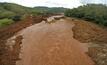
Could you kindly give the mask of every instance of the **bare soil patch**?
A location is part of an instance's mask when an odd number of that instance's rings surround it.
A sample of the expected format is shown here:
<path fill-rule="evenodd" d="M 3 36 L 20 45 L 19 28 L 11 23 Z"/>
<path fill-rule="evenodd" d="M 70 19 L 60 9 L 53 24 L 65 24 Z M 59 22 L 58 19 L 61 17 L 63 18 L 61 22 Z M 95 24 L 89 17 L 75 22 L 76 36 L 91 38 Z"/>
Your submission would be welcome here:
<path fill-rule="evenodd" d="M 16 60 L 18 59 L 19 49 L 20 48 L 19 43 L 21 43 L 20 40 L 20 35 L 17 40 L 16 38 L 16 45 L 15 45 L 13 50 L 11 52 L 10 49 L 9 50 L 8 46 L 6 46 L 7 39 L 8 39 L 13 36 L 19 31 L 23 29 L 36 23 L 38 23 L 42 21 L 44 19 L 42 18 L 44 17 L 40 16 L 35 17 L 27 16 L 24 20 L 13 24 L 7 27 L 0 29 L 0 65 L 15 65 Z"/>
<path fill-rule="evenodd" d="M 69 18 L 68 19 L 69 21 L 74 23 L 75 24 L 74 28 L 73 26 L 74 38 L 84 43 L 90 43 L 88 44 L 89 46 L 89 53 L 88 51 L 89 56 L 93 57 L 92 58 L 96 63 L 96 65 L 107 65 L 107 29 L 102 27 L 90 22 L 78 19 L 72 18 L 73 19 Z"/>

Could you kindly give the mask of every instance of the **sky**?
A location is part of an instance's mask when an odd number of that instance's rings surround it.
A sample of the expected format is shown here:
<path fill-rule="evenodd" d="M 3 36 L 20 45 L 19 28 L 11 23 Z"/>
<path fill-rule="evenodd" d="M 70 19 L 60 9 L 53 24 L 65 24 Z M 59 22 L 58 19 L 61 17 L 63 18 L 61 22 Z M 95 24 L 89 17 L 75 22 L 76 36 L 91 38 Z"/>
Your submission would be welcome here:
<path fill-rule="evenodd" d="M 55 7 L 59 7 L 72 8 L 77 7 L 85 3 L 86 5 L 87 2 L 92 3 L 105 3 L 106 0 L 0 0 L 0 2 L 4 2 L 15 3 L 25 6 L 31 7 L 38 6 L 42 6 Z"/>

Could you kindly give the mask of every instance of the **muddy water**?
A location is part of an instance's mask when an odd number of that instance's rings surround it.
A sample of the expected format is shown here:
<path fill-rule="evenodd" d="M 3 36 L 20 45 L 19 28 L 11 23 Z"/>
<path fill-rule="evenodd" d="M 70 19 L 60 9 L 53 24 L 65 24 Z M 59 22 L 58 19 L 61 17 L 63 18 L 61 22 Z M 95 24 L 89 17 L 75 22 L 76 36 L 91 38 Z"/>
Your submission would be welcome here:
<path fill-rule="evenodd" d="M 73 35 L 72 28 L 74 25 L 75 24 L 70 24 L 64 20 L 60 20 L 60 21 L 50 24 L 43 22 L 40 23 L 29 27 L 24 30 L 20 32 L 24 39 L 23 39 L 22 43 L 21 47 L 22 45 L 20 56 L 21 60 L 16 62 L 16 65 L 93 65 L 93 61 L 88 56 L 85 52 L 87 51 L 87 49 L 83 43 L 81 43 L 73 38 Z"/>

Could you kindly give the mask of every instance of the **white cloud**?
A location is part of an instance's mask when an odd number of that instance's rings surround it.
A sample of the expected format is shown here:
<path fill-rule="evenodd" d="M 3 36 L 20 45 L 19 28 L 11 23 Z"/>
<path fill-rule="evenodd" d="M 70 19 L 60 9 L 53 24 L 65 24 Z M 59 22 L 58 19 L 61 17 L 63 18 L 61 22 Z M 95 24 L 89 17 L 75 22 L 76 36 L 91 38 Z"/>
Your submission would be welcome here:
<path fill-rule="evenodd" d="M 2 2 L 8 2 L 20 4 L 26 6 L 32 7 L 37 6 L 42 6 L 55 7 L 64 7 L 71 8 L 76 7 L 82 4 L 80 2 L 79 0 L 0 0 Z"/>
<path fill-rule="evenodd" d="M 107 3 L 107 0 L 80 0 L 82 4 L 83 3 L 84 4 L 91 3 L 102 4 L 100 3 L 105 4 Z"/>
<path fill-rule="evenodd" d="M 65 7 L 70 8 L 77 7 L 83 4 L 79 3 L 82 1 L 87 1 L 85 0 L 0 0 L 0 2 L 8 2 L 20 4 L 26 6 L 32 7 L 37 6 L 42 6 L 55 7 Z M 91 2 L 97 3 L 101 3 L 105 1 L 103 0 L 88 0 Z"/>

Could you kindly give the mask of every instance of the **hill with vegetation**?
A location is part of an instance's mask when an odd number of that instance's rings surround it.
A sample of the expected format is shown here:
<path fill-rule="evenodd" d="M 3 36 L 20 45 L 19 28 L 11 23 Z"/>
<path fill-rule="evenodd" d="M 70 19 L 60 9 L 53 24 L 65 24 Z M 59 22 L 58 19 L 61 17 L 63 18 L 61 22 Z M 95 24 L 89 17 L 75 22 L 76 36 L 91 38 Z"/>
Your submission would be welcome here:
<path fill-rule="evenodd" d="M 107 6 L 106 5 L 98 4 L 89 4 L 81 6 L 80 7 L 67 10 L 65 13 L 66 16 L 71 17 L 81 18 L 86 20 L 91 21 L 98 24 L 105 26 L 107 26 Z"/>
<path fill-rule="evenodd" d="M 68 8 L 58 7 L 48 7 L 42 6 L 38 6 L 33 8 L 35 13 L 36 12 L 46 15 L 49 14 L 57 14 L 64 13 L 67 9 Z M 36 10 L 36 11 L 35 12 L 35 10 Z"/>
<path fill-rule="evenodd" d="M 39 6 L 37 7 L 32 7 L 34 8 L 30 7 L 27 7 L 20 5 L 12 3 L 0 3 L 0 27 L 9 25 L 11 23 L 15 23 L 12 21 L 19 21 L 25 17 L 27 15 L 43 15 L 52 14 L 63 13 L 66 9 L 67 8 L 57 7 L 51 7 L 53 8 Z"/>

